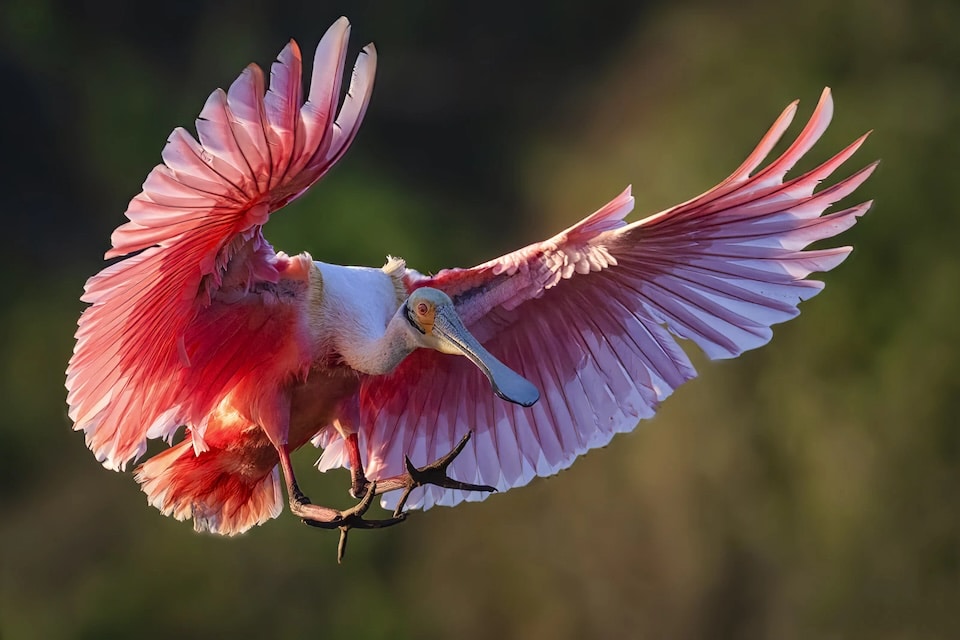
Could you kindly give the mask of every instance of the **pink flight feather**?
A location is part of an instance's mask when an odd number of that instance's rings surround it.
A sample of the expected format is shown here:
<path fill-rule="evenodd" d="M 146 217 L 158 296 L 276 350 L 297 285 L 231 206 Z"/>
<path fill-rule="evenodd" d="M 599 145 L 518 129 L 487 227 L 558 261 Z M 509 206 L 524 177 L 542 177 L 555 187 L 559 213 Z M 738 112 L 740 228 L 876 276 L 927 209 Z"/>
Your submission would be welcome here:
<path fill-rule="evenodd" d="M 467 326 L 495 356 L 540 387 L 541 401 L 528 410 L 490 395 L 481 374 L 466 360 L 427 350 L 415 351 L 389 376 L 366 379 L 361 390 L 361 441 L 370 478 L 386 477 L 402 472 L 405 453 L 418 465 L 444 455 L 469 428 L 476 435 L 450 469 L 452 475 L 466 482 L 490 484 L 502 491 L 563 469 L 589 449 L 606 445 L 615 433 L 633 430 L 639 419 L 652 417 L 660 402 L 697 373 L 675 338 L 691 339 L 712 358 L 729 358 L 769 342 L 772 326 L 798 315 L 797 304 L 821 291 L 823 284 L 806 276 L 834 268 L 848 255 L 850 247 L 803 251 L 810 242 L 830 238 L 848 228 L 871 206 L 868 202 L 822 217 L 826 208 L 854 191 L 874 171 L 875 163 L 817 194 L 813 189 L 858 149 L 864 136 L 819 167 L 785 183 L 784 176 L 821 136 L 833 115 L 830 92 L 825 90 L 808 124 L 789 148 L 768 166 L 753 173 L 783 134 L 796 111 L 796 102 L 785 110 L 742 166 L 718 186 L 692 200 L 629 225 L 622 220 L 634 205 L 629 188 L 599 211 L 559 235 L 471 269 L 450 269 L 428 278 L 409 272 L 408 287 L 434 286 L 450 294 Z M 482 499 L 487 495 L 427 487 L 413 492 L 409 505 L 424 507 Z"/>
<path fill-rule="evenodd" d="M 147 438 L 171 438 L 179 425 L 191 425 L 194 446 L 201 451 L 206 420 L 229 393 L 305 372 L 310 367 L 297 282 L 305 279 L 305 257 L 289 258 L 272 250 L 260 230 L 270 215 L 320 179 L 352 142 L 370 98 L 377 52 L 370 44 L 359 55 L 348 95 L 334 121 L 350 25 L 342 18 L 329 29 L 317 47 L 309 99 L 302 103 L 300 50 L 290 41 L 272 66 L 270 85 L 264 96 L 264 73 L 251 64 L 226 91 L 216 90 L 208 99 L 197 121 L 198 141 L 180 127 L 172 133 L 162 153 L 163 163 L 153 170 L 125 213 L 130 221 L 115 231 L 107 258 L 129 255 L 88 280 L 82 300 L 91 304 L 80 319 L 75 350 L 67 371 L 69 414 L 100 461 L 118 470 L 145 451 Z M 232 290 L 235 304 L 221 306 L 211 302 L 214 292 Z M 261 349 L 246 348 L 254 339 Z M 264 412 L 271 400 L 263 398 Z"/>

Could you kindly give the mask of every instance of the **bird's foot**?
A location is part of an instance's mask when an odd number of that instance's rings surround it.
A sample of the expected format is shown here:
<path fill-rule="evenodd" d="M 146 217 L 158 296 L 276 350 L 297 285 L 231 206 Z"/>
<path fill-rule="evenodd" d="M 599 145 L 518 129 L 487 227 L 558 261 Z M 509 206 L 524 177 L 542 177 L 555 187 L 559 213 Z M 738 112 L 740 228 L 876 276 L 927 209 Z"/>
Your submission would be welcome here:
<path fill-rule="evenodd" d="M 291 509 L 306 525 L 326 529 L 340 529 L 337 559 L 339 564 L 345 555 L 349 529 L 377 529 L 392 526 L 404 521 L 406 517 L 405 513 L 395 513 L 392 518 L 367 520 L 363 518 L 377 494 L 377 482 L 369 482 L 365 493 L 360 502 L 350 509 L 341 511 L 311 504 L 308 498 L 297 489 L 291 501 Z"/>
<path fill-rule="evenodd" d="M 371 482 L 366 478 L 362 469 L 355 470 L 351 466 L 352 478 L 349 493 L 352 498 L 359 499 L 365 496 L 369 489 Z M 383 488 L 378 492 L 379 493 L 383 493 Z"/>
<path fill-rule="evenodd" d="M 468 431 L 454 449 L 444 456 L 431 464 L 418 468 L 413 465 L 409 458 L 405 456 L 406 474 L 399 478 L 400 484 L 399 488 L 404 488 L 393 515 L 395 518 L 405 515 L 403 509 L 411 491 L 414 489 L 428 484 L 450 489 L 458 489 L 466 491 L 476 491 L 495 492 L 496 488 L 489 485 L 482 485 L 463 482 L 450 478 L 447 474 L 447 469 L 462 451 L 473 433 Z"/>

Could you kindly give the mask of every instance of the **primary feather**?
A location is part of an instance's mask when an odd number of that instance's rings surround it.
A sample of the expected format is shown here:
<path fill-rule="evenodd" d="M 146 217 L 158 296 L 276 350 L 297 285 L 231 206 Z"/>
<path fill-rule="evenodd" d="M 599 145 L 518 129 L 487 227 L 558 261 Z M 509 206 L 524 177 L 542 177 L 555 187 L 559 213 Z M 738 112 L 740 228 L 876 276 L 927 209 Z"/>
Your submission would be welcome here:
<path fill-rule="evenodd" d="M 560 471 L 589 449 L 605 446 L 616 433 L 633 430 L 640 419 L 651 418 L 662 401 L 697 372 L 675 338 L 691 339 L 711 358 L 730 358 L 769 342 L 773 325 L 797 316 L 799 303 L 818 293 L 824 284 L 806 276 L 834 268 L 850 253 L 850 247 L 803 251 L 812 242 L 832 237 L 850 227 L 870 206 L 869 202 L 822 217 L 827 207 L 853 192 L 874 171 L 875 163 L 817 194 L 814 189 L 858 149 L 865 135 L 819 167 L 784 183 L 784 176 L 821 136 L 832 116 L 831 93 L 826 89 L 808 124 L 788 150 L 766 167 L 756 170 L 791 122 L 797 103 L 789 105 L 741 167 L 719 185 L 692 200 L 632 224 L 623 221 L 634 205 L 629 188 L 594 214 L 560 234 L 470 269 L 449 269 L 427 278 L 412 271 L 406 279 L 411 289 L 427 285 L 449 293 L 468 328 L 493 354 L 541 388 L 542 401 L 528 410 L 485 395 L 482 377 L 462 360 L 423 350 L 413 353 L 389 376 L 365 380 L 361 391 L 361 434 L 369 477 L 387 477 L 401 471 L 405 453 L 418 465 L 449 450 L 467 427 L 476 434 L 452 468 L 453 475 L 467 482 L 491 485 L 502 491 Z M 412 493 L 411 506 L 449 505 L 487 495 L 427 488 Z"/>
<path fill-rule="evenodd" d="M 76 348 L 67 369 L 69 414 L 99 460 L 108 468 L 121 469 L 145 452 L 147 438 L 171 438 L 180 425 L 189 425 L 196 450 L 202 450 L 206 419 L 235 388 L 306 374 L 312 359 L 303 313 L 309 256 L 288 257 L 273 250 L 260 231 L 269 216 L 310 187 L 339 159 L 355 136 L 369 100 L 376 63 L 376 50 L 369 44 L 359 55 L 349 91 L 335 120 L 350 24 L 343 18 L 332 26 L 317 47 L 310 93 L 304 104 L 301 97 L 301 54 L 292 40 L 273 64 L 269 89 L 264 96 L 264 74 L 251 64 L 227 90 L 212 92 L 196 122 L 199 142 L 181 127 L 173 131 L 162 153 L 163 163 L 153 169 L 125 212 L 130 221 L 115 230 L 107 259 L 139 252 L 103 270 L 87 282 L 82 300 L 92 305 L 80 318 Z"/>

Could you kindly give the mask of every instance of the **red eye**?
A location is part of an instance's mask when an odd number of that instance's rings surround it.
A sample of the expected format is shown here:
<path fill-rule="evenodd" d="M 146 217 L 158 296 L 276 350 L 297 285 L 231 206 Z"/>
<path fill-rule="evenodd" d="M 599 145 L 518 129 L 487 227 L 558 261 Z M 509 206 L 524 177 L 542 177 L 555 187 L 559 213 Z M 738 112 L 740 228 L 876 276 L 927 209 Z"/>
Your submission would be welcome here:
<path fill-rule="evenodd" d="M 422 316 L 422 315 L 426 315 L 428 311 L 428 305 L 422 302 L 417 304 L 417 313 Z"/>

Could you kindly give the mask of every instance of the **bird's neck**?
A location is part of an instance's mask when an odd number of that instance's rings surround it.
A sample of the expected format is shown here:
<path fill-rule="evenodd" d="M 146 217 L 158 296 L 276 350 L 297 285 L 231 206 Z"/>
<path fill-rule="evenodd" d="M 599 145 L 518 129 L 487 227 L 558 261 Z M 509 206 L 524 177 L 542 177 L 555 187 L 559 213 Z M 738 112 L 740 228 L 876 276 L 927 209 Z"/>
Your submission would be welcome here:
<path fill-rule="evenodd" d="M 406 296 L 397 274 L 402 271 L 403 261 L 392 260 L 382 269 L 347 267 L 316 262 L 311 277 L 311 294 L 308 302 L 311 328 L 315 344 L 323 346 L 322 351 L 337 353 L 345 364 L 359 372 L 371 375 L 382 375 L 391 371 L 418 346 L 401 306 Z"/>
<path fill-rule="evenodd" d="M 402 310 L 398 310 L 387 325 L 385 330 L 381 336 L 357 340 L 347 348 L 350 353 L 343 353 L 344 358 L 352 368 L 369 375 L 384 375 L 394 370 L 404 358 L 418 347 L 411 338 L 409 327 Z"/>

